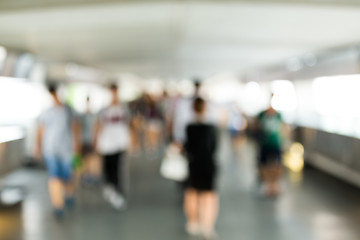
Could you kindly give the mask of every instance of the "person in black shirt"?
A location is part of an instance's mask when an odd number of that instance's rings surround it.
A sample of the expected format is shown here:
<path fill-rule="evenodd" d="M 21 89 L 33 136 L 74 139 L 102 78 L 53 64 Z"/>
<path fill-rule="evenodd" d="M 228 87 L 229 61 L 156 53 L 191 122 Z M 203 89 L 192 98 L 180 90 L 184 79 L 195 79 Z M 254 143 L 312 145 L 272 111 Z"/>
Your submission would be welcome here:
<path fill-rule="evenodd" d="M 206 107 L 205 101 L 201 98 L 197 97 L 194 101 L 193 105 L 196 121 L 187 125 L 186 132 L 186 139 L 184 148 L 189 164 L 189 176 L 187 188 L 185 193 L 184 210 L 187 217 L 186 231 L 191 235 L 196 235 L 201 234 L 207 239 L 212 239 L 214 236 L 214 227 L 217 215 L 218 207 L 218 198 L 215 189 L 216 166 L 215 161 L 215 154 L 217 146 L 217 130 L 215 126 L 204 122 L 204 115 Z"/>

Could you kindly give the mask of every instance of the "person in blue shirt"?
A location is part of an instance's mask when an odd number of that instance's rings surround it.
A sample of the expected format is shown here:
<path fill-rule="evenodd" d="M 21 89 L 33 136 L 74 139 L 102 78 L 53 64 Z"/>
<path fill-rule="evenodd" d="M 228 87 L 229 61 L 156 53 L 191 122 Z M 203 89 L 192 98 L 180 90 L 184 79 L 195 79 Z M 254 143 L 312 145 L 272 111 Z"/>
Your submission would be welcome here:
<path fill-rule="evenodd" d="M 74 155 L 79 152 L 79 127 L 73 111 L 68 105 L 62 103 L 59 99 L 56 92 L 57 88 L 55 84 L 49 84 L 48 89 L 53 101 L 53 106 L 42 113 L 38 121 L 37 138 L 37 142 L 35 152 L 35 158 L 39 159 L 44 158 L 49 176 L 48 184 L 51 201 L 54 209 L 54 213 L 57 218 L 62 218 L 64 213 L 64 206 L 73 207 L 74 203 L 74 191 L 72 165 L 72 160 Z"/>

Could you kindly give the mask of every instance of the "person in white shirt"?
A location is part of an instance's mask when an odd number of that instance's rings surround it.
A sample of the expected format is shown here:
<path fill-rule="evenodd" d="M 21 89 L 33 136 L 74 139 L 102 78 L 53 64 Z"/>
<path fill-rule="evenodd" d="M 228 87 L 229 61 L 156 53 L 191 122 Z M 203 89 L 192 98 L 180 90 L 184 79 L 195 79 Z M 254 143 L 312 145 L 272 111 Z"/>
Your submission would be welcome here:
<path fill-rule="evenodd" d="M 130 144 L 130 115 L 125 105 L 121 104 L 118 99 L 118 88 L 114 83 L 109 88 L 112 96 L 111 104 L 100 112 L 95 128 L 95 141 L 94 145 L 96 149 L 103 157 L 103 164 L 104 178 L 106 185 L 104 189 L 104 197 L 114 208 L 118 210 L 122 209 L 127 205 L 124 196 L 124 160 L 125 154 Z"/>

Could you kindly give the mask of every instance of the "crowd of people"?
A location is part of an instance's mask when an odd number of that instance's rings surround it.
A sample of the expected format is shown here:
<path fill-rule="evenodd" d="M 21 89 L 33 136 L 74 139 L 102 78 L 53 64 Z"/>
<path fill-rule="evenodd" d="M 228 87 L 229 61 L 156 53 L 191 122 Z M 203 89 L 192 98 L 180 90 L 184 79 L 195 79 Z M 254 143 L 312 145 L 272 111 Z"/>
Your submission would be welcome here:
<path fill-rule="evenodd" d="M 76 179 L 89 183 L 103 184 L 103 197 L 113 207 L 118 210 L 124 210 L 127 205 L 127 193 L 124 183 L 124 160 L 127 152 L 137 153 L 145 150 L 149 152 L 146 156 L 152 158 L 159 155 L 160 145 L 172 144 L 177 147 L 187 160 L 188 164 L 188 178 L 180 184 L 184 187 L 184 211 L 187 219 L 186 230 L 189 235 L 196 236 L 204 236 L 207 240 L 216 238 L 215 227 L 219 202 L 217 192 L 216 182 L 218 170 L 215 158 L 219 140 L 218 131 L 218 117 L 211 101 L 205 100 L 201 95 L 201 81 L 194 81 L 194 94 L 189 97 L 169 97 L 166 91 L 159 97 L 155 97 L 150 94 L 145 93 L 135 100 L 125 104 L 118 99 L 118 85 L 112 84 L 108 87 L 111 97 L 111 103 L 97 114 L 91 112 L 91 98 L 86 98 L 87 108 L 85 114 L 79 115 L 66 104 L 61 102 L 57 94 L 56 84 L 49 84 L 48 89 L 53 101 L 53 105 L 39 116 L 35 154 L 36 159 L 44 158 L 49 176 L 48 184 L 50 196 L 56 218 L 63 219 L 66 208 L 73 208 L 75 204 Z M 283 123 L 280 113 L 271 107 L 258 115 L 253 129 L 258 133 L 259 147 L 259 177 L 267 195 L 275 196 L 281 191 L 278 184 L 281 173 L 281 130 Z M 229 119 L 228 128 L 232 137 L 236 139 L 244 133 L 248 123 L 236 107 Z M 82 171 L 76 171 L 80 164 Z"/>

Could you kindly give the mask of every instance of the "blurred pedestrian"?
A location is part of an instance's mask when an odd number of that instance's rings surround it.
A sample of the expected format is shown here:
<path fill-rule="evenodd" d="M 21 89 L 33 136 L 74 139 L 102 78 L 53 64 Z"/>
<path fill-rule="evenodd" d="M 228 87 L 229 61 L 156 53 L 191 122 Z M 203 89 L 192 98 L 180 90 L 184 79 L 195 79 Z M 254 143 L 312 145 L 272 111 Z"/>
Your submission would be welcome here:
<path fill-rule="evenodd" d="M 195 98 L 200 97 L 201 82 L 197 79 L 195 79 L 193 83 L 194 87 L 194 95 L 190 97 L 186 98 L 187 97 L 181 97 L 177 99 L 177 100 L 175 105 L 172 128 L 173 126 L 173 137 L 174 143 L 175 143 L 180 146 L 184 143 L 185 137 L 185 133 L 187 124 L 191 122 L 194 118 L 194 113 L 192 109 L 192 105 Z"/>
<path fill-rule="evenodd" d="M 146 142 L 147 148 L 151 154 L 155 153 L 158 149 L 160 141 L 161 133 L 163 130 L 164 125 L 161 112 L 160 107 L 157 100 L 155 97 L 149 94 L 145 94 L 146 104 L 146 109 L 145 118 L 146 124 L 145 128 L 146 132 Z"/>
<path fill-rule="evenodd" d="M 62 103 L 58 97 L 56 84 L 49 84 L 48 89 L 53 101 L 53 106 L 41 114 L 38 122 L 37 137 L 37 143 L 35 153 L 37 158 L 44 157 L 49 177 L 48 185 L 51 201 L 54 209 L 54 213 L 57 218 L 62 218 L 64 214 L 64 206 L 71 208 L 75 205 L 72 165 L 72 158 L 74 157 L 74 153 L 78 153 L 80 148 L 79 137 L 79 128 L 73 110 L 67 105 Z"/>
<path fill-rule="evenodd" d="M 236 149 L 242 145 L 245 139 L 245 131 L 247 127 L 247 121 L 244 115 L 241 111 L 238 105 L 235 102 L 231 104 L 228 114 L 228 128 L 233 144 L 234 148 Z"/>
<path fill-rule="evenodd" d="M 82 156 L 83 162 L 81 170 L 81 179 L 84 184 L 96 184 L 100 182 L 101 172 L 101 167 L 100 160 L 96 153 L 93 145 L 94 135 L 94 131 L 96 120 L 96 115 L 92 112 L 91 107 L 91 100 L 89 96 L 86 99 L 86 109 L 85 113 L 81 115 L 80 120 L 81 124 L 82 146 Z"/>
<path fill-rule="evenodd" d="M 177 97 L 171 97 L 165 89 L 160 100 L 160 110 L 162 118 L 164 125 L 164 133 L 163 131 L 164 140 L 166 144 L 172 142 L 173 138 L 172 127 L 173 123 L 173 119 L 176 101 Z"/>
<path fill-rule="evenodd" d="M 115 209 L 120 210 L 126 208 L 125 191 L 125 155 L 130 146 L 131 139 L 130 130 L 130 120 L 131 120 L 129 112 L 126 106 L 119 101 L 118 96 L 118 86 L 112 83 L 109 88 L 111 95 L 111 104 L 100 112 L 95 130 L 95 141 L 94 145 L 103 158 L 103 172 L 106 185 L 104 188 L 104 197 Z"/>
<path fill-rule="evenodd" d="M 145 119 L 146 113 L 146 105 L 145 94 L 141 92 L 141 95 L 133 101 L 129 103 L 129 110 L 132 117 L 131 126 L 131 132 L 132 136 L 131 138 L 132 142 L 131 144 L 132 148 L 131 151 L 133 155 L 137 156 L 144 152 L 144 145 L 145 127 L 146 123 Z"/>
<path fill-rule="evenodd" d="M 184 204 L 184 208 L 187 219 L 186 230 L 191 235 L 201 235 L 207 239 L 214 239 L 215 235 L 214 228 L 218 212 L 218 197 L 215 189 L 216 171 L 215 154 L 217 147 L 217 129 L 214 124 L 208 123 L 205 116 L 206 108 L 206 103 L 202 98 L 198 97 L 193 101 L 193 108 L 195 115 L 195 120 L 186 126 L 186 137 L 184 149 L 189 162 L 189 178 L 186 187 Z"/>
<path fill-rule="evenodd" d="M 263 184 L 265 194 L 272 196 L 276 196 L 280 191 L 279 179 L 282 171 L 281 158 L 282 151 L 281 150 L 283 138 L 284 125 L 281 114 L 272 107 L 270 102 L 270 106 L 265 110 L 259 113 L 256 120 L 256 126 L 258 133 L 258 140 L 260 149 L 259 154 L 259 165 L 261 177 Z M 273 93 L 270 98 L 273 99 Z"/>

